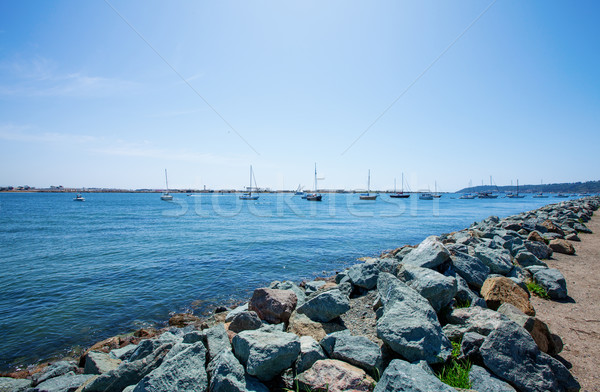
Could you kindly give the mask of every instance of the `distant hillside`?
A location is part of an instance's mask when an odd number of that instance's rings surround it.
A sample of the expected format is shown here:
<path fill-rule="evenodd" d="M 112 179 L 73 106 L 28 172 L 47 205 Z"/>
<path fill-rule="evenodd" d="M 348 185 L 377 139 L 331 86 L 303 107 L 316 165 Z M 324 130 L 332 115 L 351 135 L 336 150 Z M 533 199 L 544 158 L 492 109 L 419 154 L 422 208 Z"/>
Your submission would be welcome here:
<path fill-rule="evenodd" d="M 519 193 L 536 193 L 540 192 L 549 193 L 600 193 L 600 181 L 590 181 L 586 182 L 564 183 L 536 185 L 519 185 Z M 472 193 L 486 191 L 511 192 L 516 192 L 516 186 L 492 186 L 489 185 L 485 186 L 467 187 L 456 192 L 459 193 Z"/>

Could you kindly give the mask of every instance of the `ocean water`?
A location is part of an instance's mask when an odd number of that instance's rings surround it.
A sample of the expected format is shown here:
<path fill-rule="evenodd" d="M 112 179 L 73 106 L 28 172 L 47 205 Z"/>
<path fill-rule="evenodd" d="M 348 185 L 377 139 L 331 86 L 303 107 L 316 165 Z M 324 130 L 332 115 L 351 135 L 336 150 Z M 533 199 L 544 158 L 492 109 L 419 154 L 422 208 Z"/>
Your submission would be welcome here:
<path fill-rule="evenodd" d="M 459 230 L 490 215 L 506 216 L 560 201 L 556 198 L 490 199 L 460 200 L 457 195 L 444 195 L 440 200 L 393 199 L 384 194 L 375 202 L 359 201 L 356 194 L 325 194 L 323 202 L 308 202 L 292 195 L 261 194 L 259 201 L 242 201 L 234 194 L 176 195 L 174 202 L 161 202 L 159 194 L 85 194 L 86 202 L 73 202 L 73 194 L 0 193 L 0 371 L 67 353 L 73 347 L 90 345 L 102 339 L 148 325 L 162 325 L 172 313 L 192 309 L 198 314 L 210 312 L 217 305 L 246 300 L 254 289 L 275 280 L 299 281 L 340 271 L 360 257 L 379 255 L 382 251 L 408 244 L 417 244 L 427 236 Z"/>

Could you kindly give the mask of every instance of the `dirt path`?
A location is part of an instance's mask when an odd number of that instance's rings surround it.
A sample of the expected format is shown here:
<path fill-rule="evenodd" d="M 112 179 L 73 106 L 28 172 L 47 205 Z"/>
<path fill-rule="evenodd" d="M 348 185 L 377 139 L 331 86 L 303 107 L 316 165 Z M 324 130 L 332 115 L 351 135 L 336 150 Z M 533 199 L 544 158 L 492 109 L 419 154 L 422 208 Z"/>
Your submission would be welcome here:
<path fill-rule="evenodd" d="M 579 234 L 582 241 L 573 243 L 576 250 L 576 256 L 569 256 L 555 253 L 552 260 L 546 260 L 551 268 L 558 268 L 565 277 L 570 300 L 565 302 L 548 301 L 533 297 L 532 302 L 540 319 L 547 323 L 551 331 L 562 337 L 565 346 L 560 356 L 572 365 L 571 372 L 578 380 L 582 387 L 582 391 L 589 391 L 600 392 L 600 209 L 586 225 L 592 230 L 594 234 Z"/>

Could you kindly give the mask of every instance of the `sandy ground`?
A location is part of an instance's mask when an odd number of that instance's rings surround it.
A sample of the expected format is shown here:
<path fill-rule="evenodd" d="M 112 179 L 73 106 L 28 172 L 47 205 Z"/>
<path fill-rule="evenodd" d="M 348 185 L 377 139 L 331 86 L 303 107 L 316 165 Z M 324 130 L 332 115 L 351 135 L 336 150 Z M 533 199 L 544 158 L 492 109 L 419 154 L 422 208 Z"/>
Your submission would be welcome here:
<path fill-rule="evenodd" d="M 582 386 L 582 391 L 593 391 L 600 392 L 600 217 L 600 209 L 586 225 L 592 230 L 594 234 L 578 234 L 582 242 L 572 242 L 576 250 L 576 256 L 569 256 L 555 253 L 552 260 L 546 260 L 549 267 L 559 269 L 565 277 L 570 298 L 563 302 L 559 302 L 543 300 L 537 297 L 532 297 L 532 302 L 536 310 L 537 317 L 547 323 L 551 331 L 562 338 L 565 346 L 559 357 L 571 370 Z"/>

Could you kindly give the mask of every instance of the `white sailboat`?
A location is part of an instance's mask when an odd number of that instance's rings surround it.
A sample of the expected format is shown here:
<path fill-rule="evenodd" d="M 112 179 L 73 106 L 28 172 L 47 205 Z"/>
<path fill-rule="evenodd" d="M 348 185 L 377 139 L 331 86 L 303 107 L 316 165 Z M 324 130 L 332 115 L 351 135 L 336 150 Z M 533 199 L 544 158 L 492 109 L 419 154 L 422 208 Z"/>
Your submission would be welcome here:
<path fill-rule="evenodd" d="M 396 179 L 394 179 L 394 193 L 389 196 L 392 198 L 409 198 L 410 196 L 410 194 L 408 193 L 404 193 L 403 190 L 404 180 L 404 176 L 402 172 L 402 181 L 401 190 L 398 194 L 396 191 Z"/>
<path fill-rule="evenodd" d="M 167 169 L 165 169 L 165 174 L 166 190 L 161 196 L 161 200 L 166 201 L 171 201 L 173 200 L 173 196 L 169 193 L 168 181 L 167 174 Z"/>
<path fill-rule="evenodd" d="M 250 165 L 250 185 L 248 188 L 248 193 L 245 193 L 239 196 L 239 199 L 244 200 L 258 200 L 259 196 L 257 195 L 252 195 L 252 182 L 254 177 L 253 172 L 252 165 Z M 256 182 L 254 179 L 254 181 L 256 187 Z M 256 189 L 258 189 L 257 186 Z"/>
<path fill-rule="evenodd" d="M 434 185 L 435 193 L 433 194 L 432 195 L 433 198 L 440 198 L 443 196 L 437 192 L 437 181 L 435 181 Z"/>
<path fill-rule="evenodd" d="M 368 175 L 368 184 L 367 193 L 363 194 L 362 193 L 359 197 L 360 200 L 369 200 L 373 201 L 377 199 L 378 194 L 372 195 L 370 193 L 370 170 L 369 168 Z"/>

